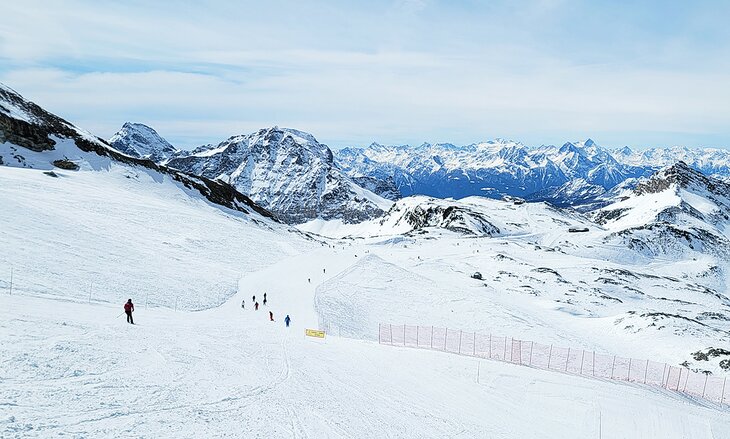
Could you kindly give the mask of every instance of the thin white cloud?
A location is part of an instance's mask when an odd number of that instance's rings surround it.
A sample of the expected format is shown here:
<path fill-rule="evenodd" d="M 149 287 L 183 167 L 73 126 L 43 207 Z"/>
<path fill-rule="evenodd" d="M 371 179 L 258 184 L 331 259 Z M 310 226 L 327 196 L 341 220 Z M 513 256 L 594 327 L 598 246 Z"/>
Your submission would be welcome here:
<path fill-rule="evenodd" d="M 204 139 L 214 142 L 233 134 L 275 124 L 307 130 L 335 145 L 368 143 L 372 140 L 393 143 L 431 141 L 471 142 L 491 137 L 513 137 L 528 143 L 557 143 L 569 138 L 602 135 L 612 144 L 670 143 L 676 134 L 696 145 L 714 139 L 730 140 L 726 122 L 730 114 L 730 75 L 720 59 L 698 67 L 681 62 L 695 46 L 677 38 L 662 46 L 661 62 L 633 62 L 630 57 L 584 55 L 585 42 L 563 43 L 569 32 L 539 43 L 526 25 L 560 24 L 563 1 L 526 2 L 520 23 L 509 22 L 519 8 L 509 3 L 483 11 L 452 10 L 436 3 L 396 4 L 396 8 L 413 8 L 405 17 L 392 11 L 394 2 L 346 8 L 315 8 L 289 3 L 290 13 L 281 15 L 282 3 L 259 4 L 217 3 L 207 9 L 190 4 L 160 12 L 155 4 L 146 9 L 134 4 L 97 4 L 76 0 L 47 6 L 39 12 L 19 2 L 9 5 L 8 12 L 23 19 L 0 24 L 0 80 L 56 112 L 106 137 L 127 119 L 151 124 L 184 146 L 194 146 Z M 728 47 L 720 44 L 703 48 L 707 53 L 724 54 Z M 587 39 L 578 23 L 573 23 L 576 39 Z M 564 43 L 564 52 L 554 49 Z"/>

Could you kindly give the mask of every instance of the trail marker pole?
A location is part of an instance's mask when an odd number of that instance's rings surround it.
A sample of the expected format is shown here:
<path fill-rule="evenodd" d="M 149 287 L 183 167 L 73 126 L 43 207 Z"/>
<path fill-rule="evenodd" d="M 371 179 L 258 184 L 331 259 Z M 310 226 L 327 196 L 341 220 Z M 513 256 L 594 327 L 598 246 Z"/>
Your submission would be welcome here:
<path fill-rule="evenodd" d="M 476 332 L 474 332 L 473 335 L 473 356 L 476 356 Z"/>
<path fill-rule="evenodd" d="M 726 376 L 723 382 L 723 385 L 721 397 L 721 404 L 724 404 L 725 388 L 727 380 L 727 378 Z"/>
<path fill-rule="evenodd" d="M 665 362 L 663 370 L 662 383 L 662 387 L 663 387 L 667 388 L 668 384 L 668 377 L 665 382 L 665 378 L 667 365 Z"/>
<path fill-rule="evenodd" d="M 448 331 L 448 327 L 445 328 L 444 345 L 444 351 L 447 351 L 447 343 Z"/>
<path fill-rule="evenodd" d="M 565 371 L 567 372 L 569 360 L 570 352 L 570 348 L 569 346 L 568 351 L 566 358 Z"/>
<path fill-rule="evenodd" d="M 583 369 L 585 353 L 585 349 L 584 351 L 583 349 L 581 358 L 580 375 L 584 374 L 583 373 Z"/>
<path fill-rule="evenodd" d="M 459 340 L 458 349 L 458 353 L 461 354 L 462 338 L 462 330 L 460 330 L 459 333 Z"/>
<path fill-rule="evenodd" d="M 417 325 L 416 327 L 417 331 L 416 338 L 416 347 L 420 347 L 419 344 L 419 334 L 420 326 Z"/>
<path fill-rule="evenodd" d="M 645 371 L 644 380 L 644 384 L 646 384 L 648 372 L 649 362 L 648 358 L 646 361 Z"/>
<path fill-rule="evenodd" d="M 390 344 L 393 345 L 393 335 L 392 324 L 389 324 L 390 341 Z"/>
<path fill-rule="evenodd" d="M 710 374 L 705 374 L 706 376 L 705 382 L 704 383 L 702 397 L 704 398 L 705 396 L 706 388 L 709 375 Z"/>
<path fill-rule="evenodd" d="M 433 349 L 433 334 L 434 330 L 432 325 L 431 327 L 430 342 L 430 348 Z"/>
<path fill-rule="evenodd" d="M 685 383 L 682 391 L 686 393 L 686 389 L 688 381 L 690 375 L 688 374 L 693 373 L 688 369 L 687 377 L 685 379 Z"/>
<path fill-rule="evenodd" d="M 532 356 L 534 343 L 535 342 L 531 341 L 530 350 L 529 359 L 529 363 L 531 367 L 532 364 Z"/>
<path fill-rule="evenodd" d="M 379 323 L 378 331 L 379 339 L 379 344 L 382 344 L 382 333 L 381 329 L 382 325 L 383 324 Z"/>
<path fill-rule="evenodd" d="M 492 343 L 492 335 L 490 332 L 489 339 L 489 357 L 491 360 Z"/>
<path fill-rule="evenodd" d="M 506 353 L 507 343 L 507 339 L 505 336 L 504 341 L 504 345 L 503 356 L 502 361 L 506 361 Z"/>
<path fill-rule="evenodd" d="M 406 337 L 406 326 L 404 323 L 403 328 L 403 344 L 405 347 L 406 343 L 405 344 Z"/>

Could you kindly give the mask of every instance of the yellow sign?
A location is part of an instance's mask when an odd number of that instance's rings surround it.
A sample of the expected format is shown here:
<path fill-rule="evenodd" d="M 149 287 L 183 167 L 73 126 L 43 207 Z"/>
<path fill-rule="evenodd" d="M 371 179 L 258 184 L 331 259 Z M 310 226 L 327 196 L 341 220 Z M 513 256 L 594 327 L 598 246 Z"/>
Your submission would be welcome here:
<path fill-rule="evenodd" d="M 311 329 L 306 329 L 305 332 L 306 336 L 321 338 L 325 338 L 325 333 L 324 331 Z"/>

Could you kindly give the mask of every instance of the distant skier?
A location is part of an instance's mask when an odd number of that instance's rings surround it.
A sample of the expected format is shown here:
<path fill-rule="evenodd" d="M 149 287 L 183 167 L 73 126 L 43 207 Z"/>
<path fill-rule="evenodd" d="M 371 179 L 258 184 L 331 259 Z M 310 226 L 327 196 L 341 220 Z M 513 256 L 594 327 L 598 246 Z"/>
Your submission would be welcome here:
<path fill-rule="evenodd" d="M 241 305 L 242 309 L 245 309 L 245 300 L 242 300 Z"/>
<path fill-rule="evenodd" d="M 265 306 L 267 303 L 267 295 L 268 294 L 264 293 L 263 300 L 263 305 Z"/>
<path fill-rule="evenodd" d="M 129 300 L 124 304 L 124 311 L 126 314 L 127 318 L 127 322 L 131 324 L 134 324 L 132 314 L 134 311 L 134 306 L 131 299 L 127 299 Z"/>
<path fill-rule="evenodd" d="M 259 309 L 259 303 L 257 302 L 255 302 L 254 306 L 256 311 L 257 310 Z"/>
<path fill-rule="evenodd" d="M 256 302 L 256 296 L 254 296 L 256 295 L 252 296 L 252 302 Z"/>
<path fill-rule="evenodd" d="M 285 320 L 284 318 L 286 327 L 289 327 L 290 326 L 290 322 L 291 320 L 289 315 L 286 315 Z"/>
<path fill-rule="evenodd" d="M 326 269 L 324 267 L 323 269 L 323 273 L 326 273 Z"/>
<path fill-rule="evenodd" d="M 273 316 L 273 312 L 271 311 L 269 311 L 270 322 L 271 320 L 273 323 L 274 319 Z"/>
<path fill-rule="evenodd" d="M 308 283 L 311 283 L 311 278 L 308 278 Z"/>

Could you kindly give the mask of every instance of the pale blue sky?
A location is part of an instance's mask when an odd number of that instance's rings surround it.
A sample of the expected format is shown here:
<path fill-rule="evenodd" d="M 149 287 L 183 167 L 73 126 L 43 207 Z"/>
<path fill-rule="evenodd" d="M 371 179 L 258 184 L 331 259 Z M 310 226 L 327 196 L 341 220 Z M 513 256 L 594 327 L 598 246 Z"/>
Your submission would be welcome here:
<path fill-rule="evenodd" d="M 5 2 L 0 23 L 0 80 L 43 106 L 105 138 L 127 121 L 147 123 L 178 147 L 192 147 L 274 124 L 306 130 L 333 147 L 368 144 L 373 141 L 389 144 L 433 142 L 468 143 L 501 137 L 536 145 L 591 137 L 604 146 L 730 146 L 730 1 L 577 2 L 556 0 L 516 1 L 338 1 L 197 2 L 93 1 L 34 2 Z"/>

